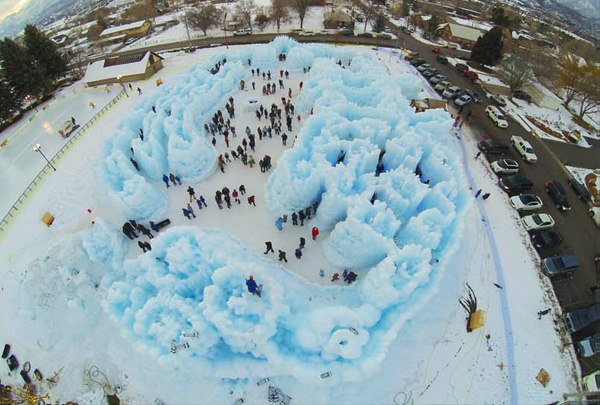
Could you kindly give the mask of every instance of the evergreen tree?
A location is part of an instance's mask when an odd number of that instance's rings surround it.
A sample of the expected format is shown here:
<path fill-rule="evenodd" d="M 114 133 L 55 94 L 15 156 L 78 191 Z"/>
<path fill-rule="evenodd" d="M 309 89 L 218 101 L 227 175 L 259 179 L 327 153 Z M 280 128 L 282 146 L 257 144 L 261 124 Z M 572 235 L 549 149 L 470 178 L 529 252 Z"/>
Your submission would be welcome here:
<path fill-rule="evenodd" d="M 429 21 L 427 23 L 425 31 L 430 37 L 434 39 L 439 37 L 440 23 L 441 22 L 439 17 L 435 14 L 433 14 Z"/>
<path fill-rule="evenodd" d="M 47 80 L 46 82 L 51 82 L 57 79 L 66 73 L 67 69 L 67 62 L 64 56 L 58 50 L 55 43 L 51 40 L 42 32 L 32 25 L 26 25 L 24 32 L 24 40 L 27 51 L 37 62 Z"/>
<path fill-rule="evenodd" d="M 7 120 L 13 117 L 20 107 L 20 103 L 18 99 L 8 83 L 4 80 L 0 78 L 0 120 Z"/>
<path fill-rule="evenodd" d="M 410 12 L 410 5 L 408 4 L 408 0 L 403 0 L 402 5 L 401 14 L 404 18 L 405 17 L 409 16 Z"/>
<path fill-rule="evenodd" d="M 502 55 L 503 39 L 502 28 L 497 25 L 481 37 L 479 37 L 471 53 L 471 59 L 484 65 L 494 65 L 501 59 Z"/>
<path fill-rule="evenodd" d="M 378 14 L 372 26 L 374 32 L 379 33 L 383 31 L 385 29 L 386 25 L 386 17 L 382 14 Z"/>
<path fill-rule="evenodd" d="M 43 75 L 40 68 L 33 57 L 27 53 L 26 49 L 10 38 L 6 38 L 0 42 L 0 63 L 4 77 L 6 78 L 18 100 L 22 100 L 27 95 L 38 97 L 42 93 L 45 88 Z"/>

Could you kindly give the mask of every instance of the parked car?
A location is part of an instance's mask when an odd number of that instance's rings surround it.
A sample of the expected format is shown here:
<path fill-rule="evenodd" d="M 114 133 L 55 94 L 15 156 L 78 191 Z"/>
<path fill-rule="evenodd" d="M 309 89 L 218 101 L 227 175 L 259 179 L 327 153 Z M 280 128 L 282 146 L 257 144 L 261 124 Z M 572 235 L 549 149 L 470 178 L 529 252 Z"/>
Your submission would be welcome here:
<path fill-rule="evenodd" d="M 458 97 L 459 94 L 461 90 L 460 87 L 456 86 L 450 86 L 446 88 L 442 94 L 442 97 L 450 99 L 454 99 L 454 98 Z"/>
<path fill-rule="evenodd" d="M 542 260 L 542 272 L 547 276 L 551 278 L 566 277 L 572 277 L 573 272 L 579 268 L 579 263 L 577 259 L 574 255 L 560 255 L 557 256 L 546 258 Z"/>
<path fill-rule="evenodd" d="M 432 83 L 435 84 L 445 80 L 446 78 L 446 76 L 442 74 L 437 74 L 433 76 L 428 80 Z"/>
<path fill-rule="evenodd" d="M 463 71 L 468 70 L 468 66 L 466 64 L 462 63 L 458 63 L 454 65 L 455 69 L 461 72 L 465 72 Z"/>
<path fill-rule="evenodd" d="M 515 160 L 509 159 L 501 159 L 491 163 L 491 166 L 494 172 L 500 174 L 513 174 L 518 172 L 519 168 L 519 164 Z"/>
<path fill-rule="evenodd" d="M 464 92 L 465 94 L 470 96 L 475 103 L 481 103 L 482 101 L 482 99 L 478 93 L 469 89 L 465 89 Z"/>
<path fill-rule="evenodd" d="M 554 227 L 555 223 L 554 219 L 550 215 L 541 213 L 542 214 L 534 214 L 525 216 L 521 218 L 521 222 L 525 229 L 530 232 L 542 230 L 547 229 Z"/>
<path fill-rule="evenodd" d="M 565 324 L 568 330 L 572 333 L 576 332 L 584 328 L 592 323 L 600 320 L 600 303 L 596 303 L 596 304 L 566 313 L 563 318 L 564 318 Z"/>
<path fill-rule="evenodd" d="M 505 144 L 500 142 L 493 138 L 487 137 L 479 142 L 478 145 L 479 150 L 486 154 L 503 154 L 507 152 L 509 147 Z"/>
<path fill-rule="evenodd" d="M 341 32 L 342 35 L 345 36 L 354 36 L 354 33 L 353 29 L 348 28 L 344 28 Z"/>
<path fill-rule="evenodd" d="M 451 83 L 447 81 L 443 81 L 438 83 L 437 83 L 434 88 L 436 91 L 443 92 L 447 87 L 451 86 Z"/>
<path fill-rule="evenodd" d="M 543 203 L 541 199 L 537 196 L 532 194 L 520 194 L 520 195 L 512 197 L 509 200 L 512 207 L 519 211 L 532 211 L 537 210 L 543 207 Z"/>
<path fill-rule="evenodd" d="M 418 58 L 419 54 L 420 53 L 414 52 L 409 52 L 405 57 L 404 59 L 406 60 L 410 60 Z"/>
<path fill-rule="evenodd" d="M 592 207 L 588 210 L 588 214 L 592 219 L 597 227 L 600 227 L 600 207 Z"/>
<path fill-rule="evenodd" d="M 488 105 L 485 110 L 485 111 L 488 116 L 497 127 L 502 128 L 506 128 L 508 127 L 508 123 L 503 115 L 497 107 L 490 105 Z"/>
<path fill-rule="evenodd" d="M 423 72 L 422 73 L 424 77 L 428 78 L 432 77 L 437 74 L 438 70 L 435 68 L 432 68 L 428 69 Z"/>
<path fill-rule="evenodd" d="M 476 72 L 468 70 L 465 70 L 463 73 L 464 76 L 473 81 L 478 79 L 478 75 Z"/>
<path fill-rule="evenodd" d="M 240 29 L 234 32 L 233 35 L 236 36 L 240 36 L 251 35 L 252 33 L 252 29 L 250 28 L 243 28 L 245 29 Z"/>
<path fill-rule="evenodd" d="M 332 35 L 333 33 L 333 32 L 327 29 L 325 29 L 320 31 L 319 30 L 318 35 Z"/>
<path fill-rule="evenodd" d="M 557 209 L 561 211 L 567 211 L 571 209 L 569 201 L 565 191 L 562 185 L 557 181 L 548 181 L 545 186 L 545 191 L 555 203 Z"/>
<path fill-rule="evenodd" d="M 600 353 L 600 333 L 596 333 L 596 334 L 581 340 L 575 343 L 575 347 L 576 351 L 579 356 L 584 358 L 593 356 L 596 354 Z"/>
<path fill-rule="evenodd" d="M 432 47 L 432 52 L 435 53 L 439 53 L 439 49 L 438 47 L 434 47 L 433 49 Z"/>
<path fill-rule="evenodd" d="M 458 45 L 457 45 L 453 43 L 450 43 L 445 45 L 446 47 L 453 50 L 457 50 L 458 49 Z"/>
<path fill-rule="evenodd" d="M 426 61 L 424 59 L 418 58 L 414 58 L 409 61 L 409 65 L 410 64 L 416 67 L 417 67 L 425 63 Z"/>
<path fill-rule="evenodd" d="M 420 72 L 424 72 L 426 70 L 431 68 L 431 65 L 427 63 L 425 63 L 417 67 L 417 70 Z"/>
<path fill-rule="evenodd" d="M 308 30 L 304 30 L 299 33 L 300 36 L 314 36 L 315 34 L 315 32 Z"/>
<path fill-rule="evenodd" d="M 586 186 L 585 186 L 574 178 L 571 178 L 567 180 L 568 183 L 577 195 L 580 200 L 586 203 L 590 202 L 592 198 L 590 191 L 588 190 Z"/>
<path fill-rule="evenodd" d="M 582 386 L 585 392 L 594 392 L 600 390 L 600 370 L 599 370 L 586 376 L 582 378 Z"/>
<path fill-rule="evenodd" d="M 454 103 L 458 106 L 462 107 L 467 105 L 471 103 L 472 102 L 472 98 L 470 96 L 466 95 L 461 95 L 463 96 L 457 97 L 454 101 Z"/>
<path fill-rule="evenodd" d="M 511 138 L 511 144 L 517 151 L 524 161 L 532 164 L 537 162 L 537 156 L 534 151 L 530 143 L 520 136 L 512 135 Z"/>
<path fill-rule="evenodd" d="M 437 55 L 439 56 L 436 56 L 436 61 L 440 62 L 442 64 L 448 64 L 448 58 L 441 55 Z"/>
<path fill-rule="evenodd" d="M 501 96 L 492 94 L 489 94 L 488 96 L 493 102 L 502 107 L 506 107 L 507 104 L 505 100 Z"/>
<path fill-rule="evenodd" d="M 518 174 L 513 174 L 515 175 L 510 175 L 500 178 L 498 183 L 501 188 L 510 195 L 518 193 L 526 192 L 532 188 L 533 184 L 528 178 L 522 175 Z"/>
<path fill-rule="evenodd" d="M 392 39 L 392 36 L 390 34 L 386 33 L 380 33 L 376 36 L 381 39 L 385 39 L 387 40 Z"/>
<path fill-rule="evenodd" d="M 563 239 L 561 234 L 556 231 L 545 231 L 536 234 L 531 237 L 532 244 L 536 249 L 541 250 L 550 247 L 556 246 L 562 243 Z"/>
<path fill-rule="evenodd" d="M 363 38 L 373 38 L 373 35 L 371 33 L 367 32 L 364 32 L 360 33 L 356 36 Z"/>
<path fill-rule="evenodd" d="M 513 95 L 515 98 L 523 100 L 529 102 L 527 103 L 531 103 L 531 96 L 525 92 L 520 90 L 516 90 Z"/>

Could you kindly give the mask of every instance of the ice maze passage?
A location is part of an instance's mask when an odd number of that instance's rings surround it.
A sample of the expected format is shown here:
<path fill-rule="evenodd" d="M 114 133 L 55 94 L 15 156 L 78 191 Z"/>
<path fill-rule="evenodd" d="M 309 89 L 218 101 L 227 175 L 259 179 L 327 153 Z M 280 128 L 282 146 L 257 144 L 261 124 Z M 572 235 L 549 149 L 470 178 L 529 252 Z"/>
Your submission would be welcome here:
<path fill-rule="evenodd" d="M 176 171 L 187 179 L 201 180 L 212 174 L 216 152 L 206 140 L 201 126 L 230 95 L 236 95 L 239 80 L 250 82 L 248 60 L 262 69 L 297 71 L 311 67 L 295 105 L 305 123 L 293 147 L 285 152 L 265 185 L 266 200 L 274 217 L 311 207 L 317 211 L 312 223 L 329 233 L 323 245 L 329 261 L 358 273 L 355 284 L 331 287 L 311 284 L 220 230 L 175 226 L 153 240 L 153 250 L 114 268 L 105 307 L 136 346 L 166 362 L 182 362 L 206 375 L 233 378 L 288 374 L 308 384 L 332 384 L 362 380 L 376 372 L 406 321 L 414 317 L 438 290 L 442 276 L 452 268 L 449 258 L 457 251 L 470 195 L 457 154 L 457 141 L 450 133 L 452 120 L 444 110 L 433 110 L 415 115 L 408 102 L 421 90 L 415 76 L 390 76 L 379 62 L 368 54 L 356 55 L 346 48 L 312 44 L 302 45 L 282 36 L 271 43 L 219 54 L 206 63 L 199 63 L 172 85 L 164 87 L 153 99 L 143 102 L 108 144 L 100 171 L 115 199 L 121 203 L 125 214 L 143 218 L 166 207 L 166 198 L 156 182 L 162 172 Z M 261 299 L 248 292 L 244 281 L 252 274 L 263 287 Z M 132 143 L 140 160 L 140 173 L 123 161 Z M 137 142 L 137 128 L 142 125 L 149 142 Z M 228 60 L 217 74 L 209 73 L 217 61 Z M 284 63 L 277 60 L 280 53 L 288 55 Z M 111 240 L 98 235 L 85 240 Z M 320 374 L 329 372 L 332 376 L 323 380 Z M 184 348 L 171 353 L 172 345 Z M 149 111 L 153 104 L 158 112 Z"/>

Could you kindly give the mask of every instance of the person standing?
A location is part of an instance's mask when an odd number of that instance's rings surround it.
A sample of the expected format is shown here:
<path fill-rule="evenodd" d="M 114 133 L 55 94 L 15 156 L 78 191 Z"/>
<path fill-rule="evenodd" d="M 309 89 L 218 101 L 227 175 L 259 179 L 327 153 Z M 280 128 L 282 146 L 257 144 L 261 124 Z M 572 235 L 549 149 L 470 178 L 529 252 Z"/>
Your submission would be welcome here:
<path fill-rule="evenodd" d="M 298 225 L 298 216 L 296 212 L 294 212 L 291 216 L 292 220 L 292 224 L 294 225 Z"/>
<path fill-rule="evenodd" d="M 306 242 L 305 238 L 301 237 L 300 238 L 299 249 L 303 249 L 305 246 L 305 242 Z"/>
<path fill-rule="evenodd" d="M 231 199 L 229 195 L 230 194 L 225 194 L 224 197 L 223 197 L 226 203 L 228 209 L 231 209 Z"/>
<path fill-rule="evenodd" d="M 305 215 L 303 210 L 300 210 L 298 214 L 298 216 L 300 220 L 300 226 L 303 226 L 304 218 L 305 220 Z"/>
<path fill-rule="evenodd" d="M 475 197 L 476 198 L 482 193 L 482 189 L 480 189 L 476 192 Z"/>
<path fill-rule="evenodd" d="M 488 199 L 490 197 L 490 193 L 489 192 L 484 194 L 483 194 L 482 198 L 484 201 Z"/>
<path fill-rule="evenodd" d="M 190 203 L 194 200 L 196 199 L 195 194 L 195 190 L 190 186 L 188 186 L 187 192 L 188 192 L 190 199 Z"/>
<path fill-rule="evenodd" d="M 191 203 L 187 203 L 187 209 L 189 213 L 194 217 L 192 218 L 196 218 L 196 216 L 191 205 L 189 204 Z"/>
<path fill-rule="evenodd" d="M 255 196 L 253 195 L 249 197 L 248 196 L 248 201 L 249 205 L 252 205 L 256 207 L 255 200 Z"/>
<path fill-rule="evenodd" d="M 319 234 L 319 231 L 317 227 L 313 227 L 312 230 L 312 236 L 313 240 L 317 240 L 316 239 Z"/>
<path fill-rule="evenodd" d="M 167 175 L 165 174 L 164 173 L 162 179 L 166 186 L 166 188 L 167 188 L 171 187 L 169 185 L 169 179 Z"/>
<path fill-rule="evenodd" d="M 186 208 L 182 208 L 183 214 L 185 217 L 191 220 L 192 218 L 190 213 Z"/>
<path fill-rule="evenodd" d="M 265 242 L 266 247 L 266 251 L 264 253 L 265 255 L 269 253 L 269 252 L 273 252 L 274 253 L 273 247 L 272 246 L 272 242 L 268 241 Z"/>
<path fill-rule="evenodd" d="M 202 209 L 202 206 L 207 207 L 206 201 L 205 200 L 203 196 L 201 194 L 200 197 L 197 201 L 198 201 L 198 206 L 199 204 L 200 209 Z"/>
<path fill-rule="evenodd" d="M 283 221 L 282 217 L 280 217 L 276 220 L 275 224 L 276 228 L 280 231 L 282 231 L 283 225 Z"/>
<path fill-rule="evenodd" d="M 283 146 L 286 146 L 287 138 L 288 138 L 286 133 L 283 133 L 281 137 Z"/>
<path fill-rule="evenodd" d="M 241 195 L 244 195 L 246 191 L 245 187 L 243 184 L 239 186 L 239 191 Z"/>
<path fill-rule="evenodd" d="M 241 204 L 241 201 L 240 201 L 238 192 L 235 188 L 232 193 L 232 197 L 235 199 L 233 200 L 239 204 Z"/>
<path fill-rule="evenodd" d="M 301 259 L 302 255 L 302 250 L 299 248 L 298 247 L 295 251 L 295 256 L 297 259 Z"/>

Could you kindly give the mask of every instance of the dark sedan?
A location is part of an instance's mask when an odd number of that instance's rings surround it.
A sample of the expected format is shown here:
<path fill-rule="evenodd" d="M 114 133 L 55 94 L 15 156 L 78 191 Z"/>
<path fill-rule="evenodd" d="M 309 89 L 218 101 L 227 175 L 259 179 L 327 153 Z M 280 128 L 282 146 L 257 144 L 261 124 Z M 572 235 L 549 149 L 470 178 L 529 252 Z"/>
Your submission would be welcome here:
<path fill-rule="evenodd" d="M 560 233 L 556 231 L 547 231 L 545 232 L 541 232 L 532 236 L 531 239 L 532 243 L 536 249 L 541 250 L 550 247 L 556 246 L 562 243 L 563 239 Z"/>

